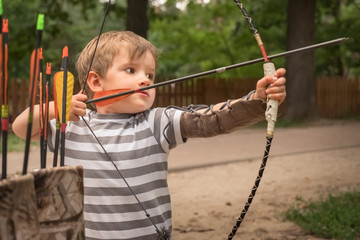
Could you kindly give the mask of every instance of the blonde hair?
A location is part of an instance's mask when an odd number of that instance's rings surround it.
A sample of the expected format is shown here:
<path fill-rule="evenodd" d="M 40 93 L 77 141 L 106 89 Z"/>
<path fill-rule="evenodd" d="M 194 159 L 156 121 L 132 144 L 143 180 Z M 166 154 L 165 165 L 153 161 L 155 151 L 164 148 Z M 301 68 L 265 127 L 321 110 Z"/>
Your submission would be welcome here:
<path fill-rule="evenodd" d="M 129 52 L 130 58 L 133 59 L 140 57 L 148 51 L 153 55 L 156 63 L 157 63 L 158 50 L 148 41 L 142 37 L 130 31 L 112 31 L 101 34 L 99 41 L 90 71 L 94 71 L 101 77 L 105 77 L 107 70 L 112 66 L 114 57 L 119 53 L 121 49 L 127 49 Z M 76 66 L 79 78 L 80 86 L 84 86 L 86 84 L 89 68 L 98 37 L 96 37 L 90 41 L 80 54 L 77 61 Z M 94 94 L 87 85 L 84 90 L 89 98 L 93 98 Z"/>

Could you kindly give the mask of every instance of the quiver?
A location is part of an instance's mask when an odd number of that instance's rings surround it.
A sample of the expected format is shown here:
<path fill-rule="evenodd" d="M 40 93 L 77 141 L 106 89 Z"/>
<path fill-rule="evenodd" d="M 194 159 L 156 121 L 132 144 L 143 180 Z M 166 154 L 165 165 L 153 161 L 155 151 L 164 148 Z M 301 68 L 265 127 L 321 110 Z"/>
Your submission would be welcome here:
<path fill-rule="evenodd" d="M 83 180 L 83 171 L 81 167 L 73 167 L 67 166 L 48 169 L 37 170 L 22 176 L 16 176 L 0 181 L 0 240 L 20 240 L 27 239 L 31 240 L 60 239 L 74 240 L 81 239 L 85 239 L 84 235 L 83 214 L 84 201 Z"/>

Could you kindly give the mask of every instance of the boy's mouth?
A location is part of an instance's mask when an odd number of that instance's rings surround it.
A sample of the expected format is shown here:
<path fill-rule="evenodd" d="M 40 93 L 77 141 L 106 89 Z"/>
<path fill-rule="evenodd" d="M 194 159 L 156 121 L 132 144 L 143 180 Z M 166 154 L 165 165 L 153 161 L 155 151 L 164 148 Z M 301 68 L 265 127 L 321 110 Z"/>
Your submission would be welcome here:
<path fill-rule="evenodd" d="M 143 95 L 149 96 L 149 93 L 146 91 L 139 91 L 140 94 L 145 94 Z"/>

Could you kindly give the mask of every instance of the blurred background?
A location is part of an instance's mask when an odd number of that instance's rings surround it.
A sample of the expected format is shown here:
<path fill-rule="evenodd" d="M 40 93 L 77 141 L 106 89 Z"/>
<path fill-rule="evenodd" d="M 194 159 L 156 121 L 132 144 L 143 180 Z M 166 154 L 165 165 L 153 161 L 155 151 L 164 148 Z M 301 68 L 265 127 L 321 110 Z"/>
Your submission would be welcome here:
<path fill-rule="evenodd" d="M 283 120 L 298 121 L 320 118 L 360 118 L 360 48 L 359 44 L 360 26 L 360 0 L 279 0 L 275 1 L 265 0 L 243 0 L 243 4 L 261 36 L 266 50 L 269 55 L 341 37 L 349 37 L 349 40 L 341 44 L 274 60 L 276 67 L 287 67 L 287 88 L 288 96 L 281 110 Z M 261 54 L 245 19 L 233 1 L 225 0 L 112 0 L 104 31 L 115 30 L 130 30 L 148 39 L 161 51 L 157 73 L 157 81 L 162 81 L 258 58 Z M 35 29 L 37 14 L 45 13 L 45 24 L 42 44 L 45 63 L 51 61 L 54 73 L 60 69 L 62 47 L 68 45 L 70 57 L 69 68 L 77 80 L 74 68 L 77 56 L 88 42 L 98 34 L 108 0 L 34 0 L 30 1 L 14 0 L 9 1 L 3 0 L 3 17 L 9 19 L 9 96 L 11 121 L 28 106 L 28 94 L 30 55 L 35 45 Z M 255 88 L 256 81 L 263 76 L 262 64 L 259 63 L 201 79 L 197 79 L 159 89 L 155 106 L 201 104 L 211 104 L 231 98 L 239 98 Z M 78 82 L 74 92 L 79 90 Z"/>

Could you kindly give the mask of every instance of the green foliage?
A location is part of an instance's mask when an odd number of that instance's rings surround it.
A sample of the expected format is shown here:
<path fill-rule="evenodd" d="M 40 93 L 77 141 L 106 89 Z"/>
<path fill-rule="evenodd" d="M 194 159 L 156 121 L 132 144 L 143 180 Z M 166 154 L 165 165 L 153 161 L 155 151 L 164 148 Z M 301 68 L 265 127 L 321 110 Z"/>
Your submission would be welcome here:
<path fill-rule="evenodd" d="M 261 57 L 260 51 L 244 17 L 233 1 L 223 0 L 212 1 L 208 4 L 198 4 L 197 1 L 189 1 L 187 8 L 183 11 L 176 9 L 175 5 L 176 1 L 169 1 L 163 6 L 162 10 L 157 11 L 153 10 L 151 14 L 151 27 L 149 33 L 149 39 L 162 50 L 158 72 L 158 75 L 164 77 L 178 77 L 197 72 L 216 68 L 252 59 Z M 269 5 L 269 1 L 259 0 L 261 1 L 243 1 L 248 7 L 248 14 L 254 18 L 253 22 L 261 33 L 264 41 L 268 43 L 266 47 L 274 53 L 279 52 L 285 49 L 285 31 L 279 31 L 279 29 L 285 29 L 286 25 L 285 14 L 279 14 L 272 18 L 266 10 Z M 258 77 L 264 74 L 259 70 L 259 66 L 250 66 L 243 69 L 232 70 L 222 74 L 222 77 L 241 76 L 253 76 Z M 272 2 L 272 7 L 276 7 L 279 12 L 285 12 L 285 6 L 276 2 Z"/>
<path fill-rule="evenodd" d="M 185 10 L 179 10 L 176 6 L 181 0 L 169 0 L 163 5 L 155 7 L 153 0 L 149 0 L 149 13 L 150 29 L 148 34 L 149 40 L 162 51 L 159 63 L 158 74 L 159 78 L 172 78 L 229 65 L 261 57 L 261 54 L 245 19 L 233 1 L 229 0 L 212 0 L 206 4 L 198 0 L 190 0 Z M 29 74 L 30 56 L 35 44 L 35 27 L 37 15 L 41 13 L 45 13 L 45 26 L 43 34 L 43 40 L 44 62 L 52 62 L 54 71 L 60 68 L 62 49 L 66 44 L 69 48 L 70 58 L 69 65 L 70 71 L 76 74 L 74 67 L 77 55 L 86 44 L 90 40 L 98 34 L 106 4 L 98 1 L 76 0 L 34 0 L 30 1 L 12 0 L 3 1 L 3 16 L 9 19 L 9 78 L 28 78 Z M 344 36 L 351 37 L 346 44 L 316 50 L 316 60 L 318 73 L 322 75 L 335 75 L 356 76 L 360 74 L 360 46 L 357 42 L 360 37 L 358 12 L 360 8 L 359 1 L 353 0 L 339 1 L 318 0 L 316 11 L 316 36 L 315 43 Z M 266 0 L 251 1 L 247 0 L 242 0 L 256 27 L 260 32 L 269 56 L 286 50 L 287 6 L 287 0 L 272 1 Z M 126 11 L 127 4 L 125 0 L 118 0 L 111 6 L 109 15 L 106 22 L 104 31 L 125 29 Z M 262 73 L 260 65 L 253 65 L 223 73 L 221 77 L 261 77 Z M 285 66 L 285 58 L 275 60 L 276 66 Z"/>
<path fill-rule="evenodd" d="M 330 238 L 348 240 L 356 239 L 360 232 L 360 192 L 348 192 L 337 195 L 336 197 L 330 194 L 327 198 L 321 201 L 305 201 L 300 198 L 297 205 L 286 212 L 286 217 L 311 233 L 325 238 Z"/>
<path fill-rule="evenodd" d="M 357 43 L 360 36 L 359 28 L 360 24 L 359 12 L 360 8 L 360 2 L 355 0 L 347 0 L 343 1 L 337 0 L 332 1 L 324 0 L 317 0 L 316 17 L 316 39 L 319 41 L 324 41 L 335 38 L 344 37 L 348 37 L 350 38 L 345 44 L 317 50 L 317 60 L 318 74 L 330 76 L 334 75 L 351 77 L 360 75 L 360 45 Z"/>
<path fill-rule="evenodd" d="M 163 6 L 151 9 L 149 39 L 164 52 L 161 56 L 158 74 L 162 77 L 178 77 L 196 72 L 203 71 L 260 57 L 261 55 L 246 21 L 232 0 L 212 0 L 207 4 L 198 4 L 202 1 L 194 0 L 190 1 L 185 11 L 181 11 L 174 6 L 181 1 L 169 0 Z M 359 1 L 353 0 L 339 1 L 318 0 L 316 8 L 316 25 L 314 42 L 321 42 L 341 37 L 351 37 L 345 44 L 316 50 L 316 63 L 317 75 L 358 76 L 360 72 L 360 46 L 357 42 L 360 37 L 359 27 L 360 21 L 358 15 L 360 7 Z M 274 1 L 262 0 L 253 1 L 246 0 L 242 1 L 254 23 L 261 35 L 269 56 L 286 50 L 287 12 L 287 0 Z M 245 76 L 258 77 L 262 75 L 259 65 L 255 65 L 223 73 L 221 77 L 241 77 Z M 285 58 L 276 60 L 277 66 L 285 66 Z"/>
<path fill-rule="evenodd" d="M 106 4 L 102 4 L 97 1 L 77 0 L 70 0 L 66 1 L 60 0 L 34 0 L 30 1 L 14 0 L 3 1 L 3 17 L 9 19 L 9 61 L 8 65 L 9 71 L 9 78 L 29 78 L 30 59 L 31 53 L 35 45 L 36 29 L 36 20 L 39 13 L 45 14 L 45 22 L 42 40 L 42 45 L 44 56 L 44 62 L 51 62 L 53 71 L 54 72 L 60 69 L 62 50 L 64 46 L 68 46 L 70 55 L 69 66 L 70 71 L 75 73 L 74 65 L 77 55 L 90 40 L 98 34 L 103 17 Z M 111 6 L 112 10 L 108 16 L 104 31 L 116 29 L 125 30 L 124 17 L 119 18 L 119 15 L 124 16 L 126 7 L 123 2 Z"/>

